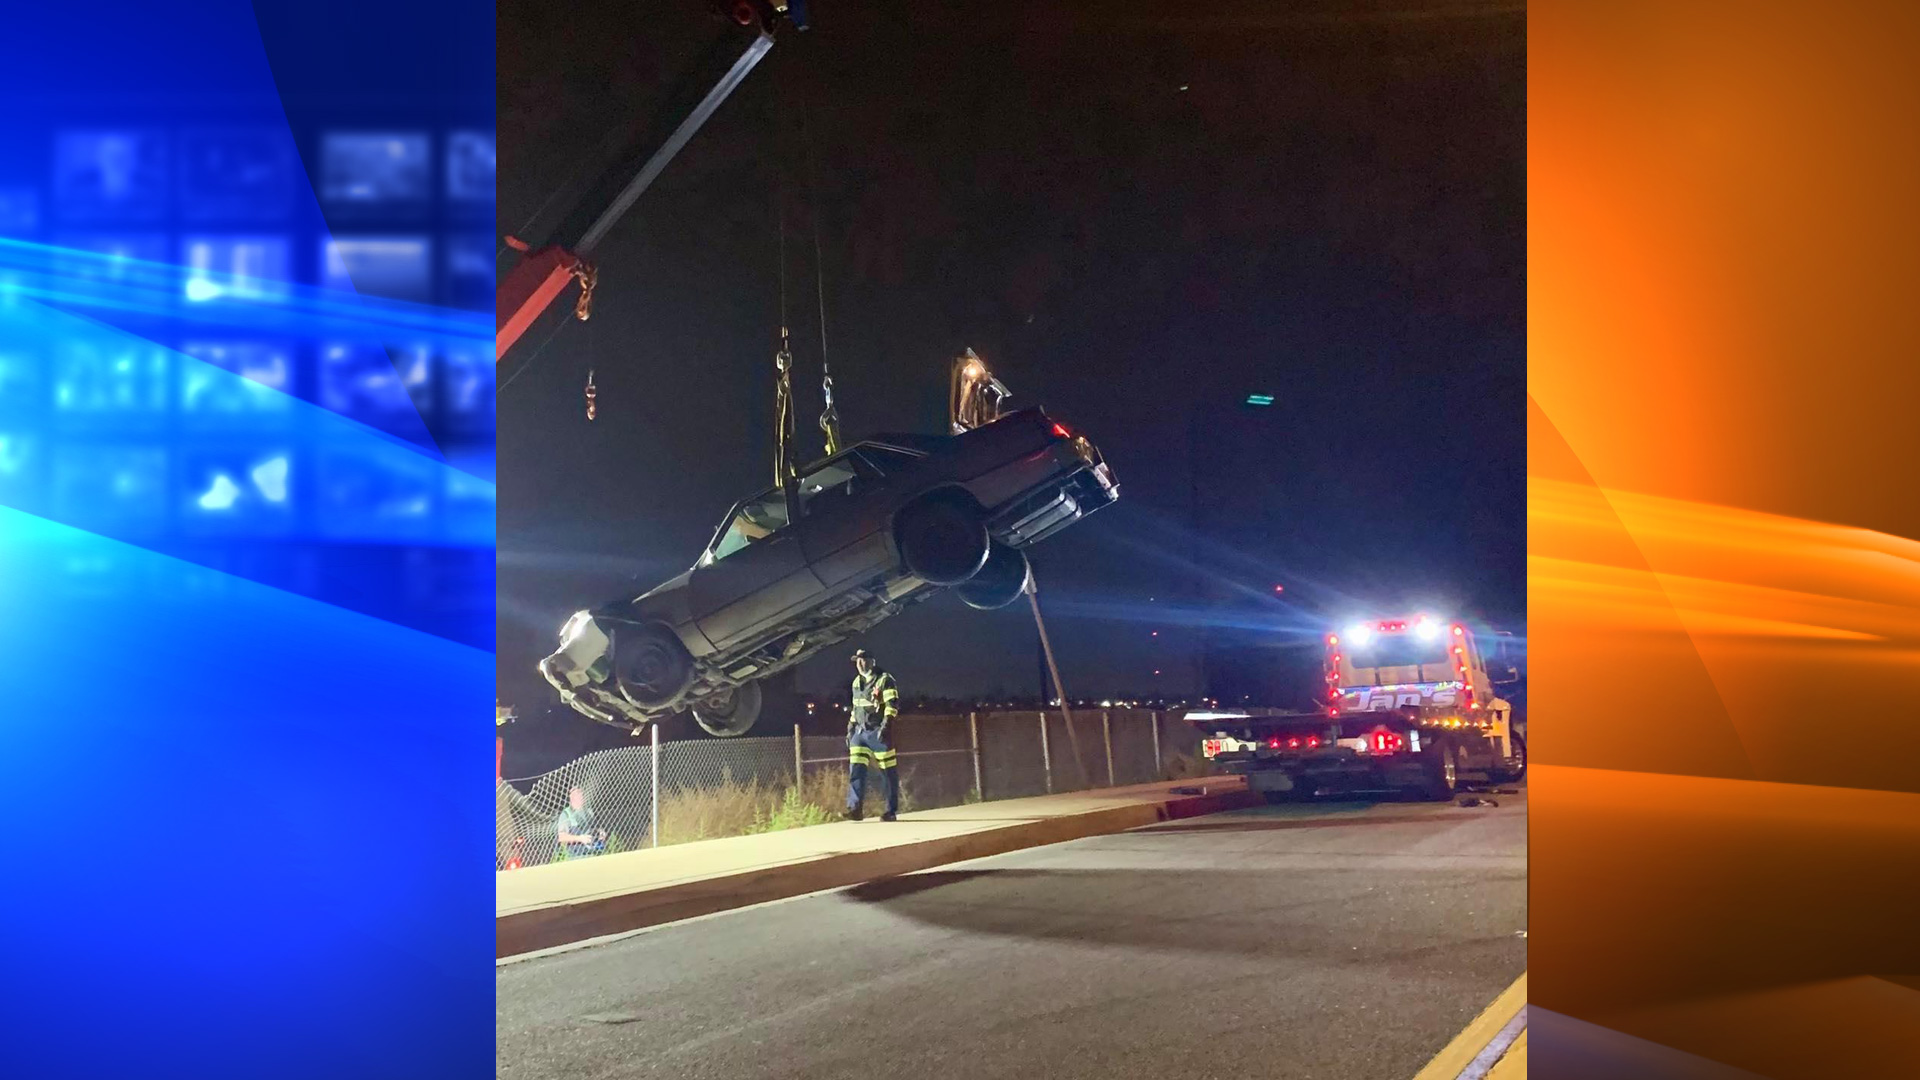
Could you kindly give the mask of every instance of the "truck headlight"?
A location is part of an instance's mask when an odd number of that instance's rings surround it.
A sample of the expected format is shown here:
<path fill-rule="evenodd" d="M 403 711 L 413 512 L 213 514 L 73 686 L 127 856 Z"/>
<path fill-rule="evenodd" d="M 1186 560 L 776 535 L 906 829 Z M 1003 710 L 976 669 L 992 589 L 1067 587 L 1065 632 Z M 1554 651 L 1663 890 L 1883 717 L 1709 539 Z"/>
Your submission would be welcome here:
<path fill-rule="evenodd" d="M 562 629 L 559 636 L 560 648 L 564 650 L 572 644 L 590 620 L 591 616 L 587 611 L 580 611 L 571 616 Z"/>

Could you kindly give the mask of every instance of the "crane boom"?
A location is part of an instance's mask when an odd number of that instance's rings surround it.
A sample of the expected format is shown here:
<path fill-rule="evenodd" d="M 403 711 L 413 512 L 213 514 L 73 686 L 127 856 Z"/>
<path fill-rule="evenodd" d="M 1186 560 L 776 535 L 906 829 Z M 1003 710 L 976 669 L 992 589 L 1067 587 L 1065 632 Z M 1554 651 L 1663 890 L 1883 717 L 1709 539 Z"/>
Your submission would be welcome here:
<path fill-rule="evenodd" d="M 599 243 L 772 48 L 774 30 L 782 20 L 805 30 L 804 5 L 795 0 L 737 0 L 728 10 L 732 26 L 706 53 L 655 118 L 584 192 L 557 226 L 537 243 L 509 235 L 505 242 L 525 256 L 499 281 L 496 297 L 496 363 L 502 361 L 528 329 L 556 303 L 572 281 L 581 285 L 574 316 L 587 320 L 596 274 L 590 256 Z"/>

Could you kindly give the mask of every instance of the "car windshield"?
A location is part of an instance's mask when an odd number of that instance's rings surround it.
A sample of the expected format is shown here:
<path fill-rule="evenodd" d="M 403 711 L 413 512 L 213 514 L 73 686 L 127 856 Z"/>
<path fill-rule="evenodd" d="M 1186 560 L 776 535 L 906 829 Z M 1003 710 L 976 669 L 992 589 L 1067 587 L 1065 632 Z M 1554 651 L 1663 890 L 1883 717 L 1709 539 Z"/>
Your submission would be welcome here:
<path fill-rule="evenodd" d="M 741 505 L 710 555 L 714 559 L 724 558 L 770 535 L 787 524 L 787 509 L 783 491 L 774 490 L 763 493 Z"/>

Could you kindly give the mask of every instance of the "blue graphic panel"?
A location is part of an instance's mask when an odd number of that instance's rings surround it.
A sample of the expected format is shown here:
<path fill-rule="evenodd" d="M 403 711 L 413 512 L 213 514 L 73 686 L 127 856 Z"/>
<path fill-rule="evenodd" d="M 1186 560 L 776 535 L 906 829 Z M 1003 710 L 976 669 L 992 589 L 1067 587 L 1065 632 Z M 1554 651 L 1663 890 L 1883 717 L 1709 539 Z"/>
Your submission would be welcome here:
<path fill-rule="evenodd" d="M 4 817 L 21 826 L 0 900 L 12 1032 L 0 1073 L 11 1076 L 420 1077 L 485 1075 L 492 1065 L 492 830 L 485 769 L 493 623 L 493 397 L 491 288 L 493 52 L 491 5 L 417 1 L 106 3 L 10 8 L 0 95 L 0 752 L 11 766 Z"/>
<path fill-rule="evenodd" d="M 8 819 L 33 827 L 17 837 L 0 908 L 8 959 L 9 1010 L 8 1076 L 421 1077 L 490 1075 L 492 1056 L 492 841 L 484 725 L 493 663 L 490 653 L 0 506 L 0 687 L 7 704 L 0 749 L 12 765 Z M 158 450 L 87 447 L 107 481 Z M 141 477 L 145 493 L 168 490 Z"/>

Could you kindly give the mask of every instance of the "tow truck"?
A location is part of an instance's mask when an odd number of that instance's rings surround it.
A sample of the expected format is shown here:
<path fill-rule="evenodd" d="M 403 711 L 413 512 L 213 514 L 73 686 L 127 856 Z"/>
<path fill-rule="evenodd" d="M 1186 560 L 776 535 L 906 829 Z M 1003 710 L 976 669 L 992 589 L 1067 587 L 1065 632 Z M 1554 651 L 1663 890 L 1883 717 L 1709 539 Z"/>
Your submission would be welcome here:
<path fill-rule="evenodd" d="M 1509 783 L 1523 779 L 1526 767 L 1524 723 L 1498 689 L 1521 680 L 1512 636 L 1427 614 L 1361 620 L 1324 636 L 1324 694 L 1322 706 L 1304 712 L 1262 709 L 1192 711 L 1184 718 L 1201 730 L 1203 752 L 1217 773 L 1246 776 L 1248 786 L 1273 803 L 1337 792 L 1383 791 L 1407 793 L 1434 800 L 1451 800 L 1468 782 Z"/>

